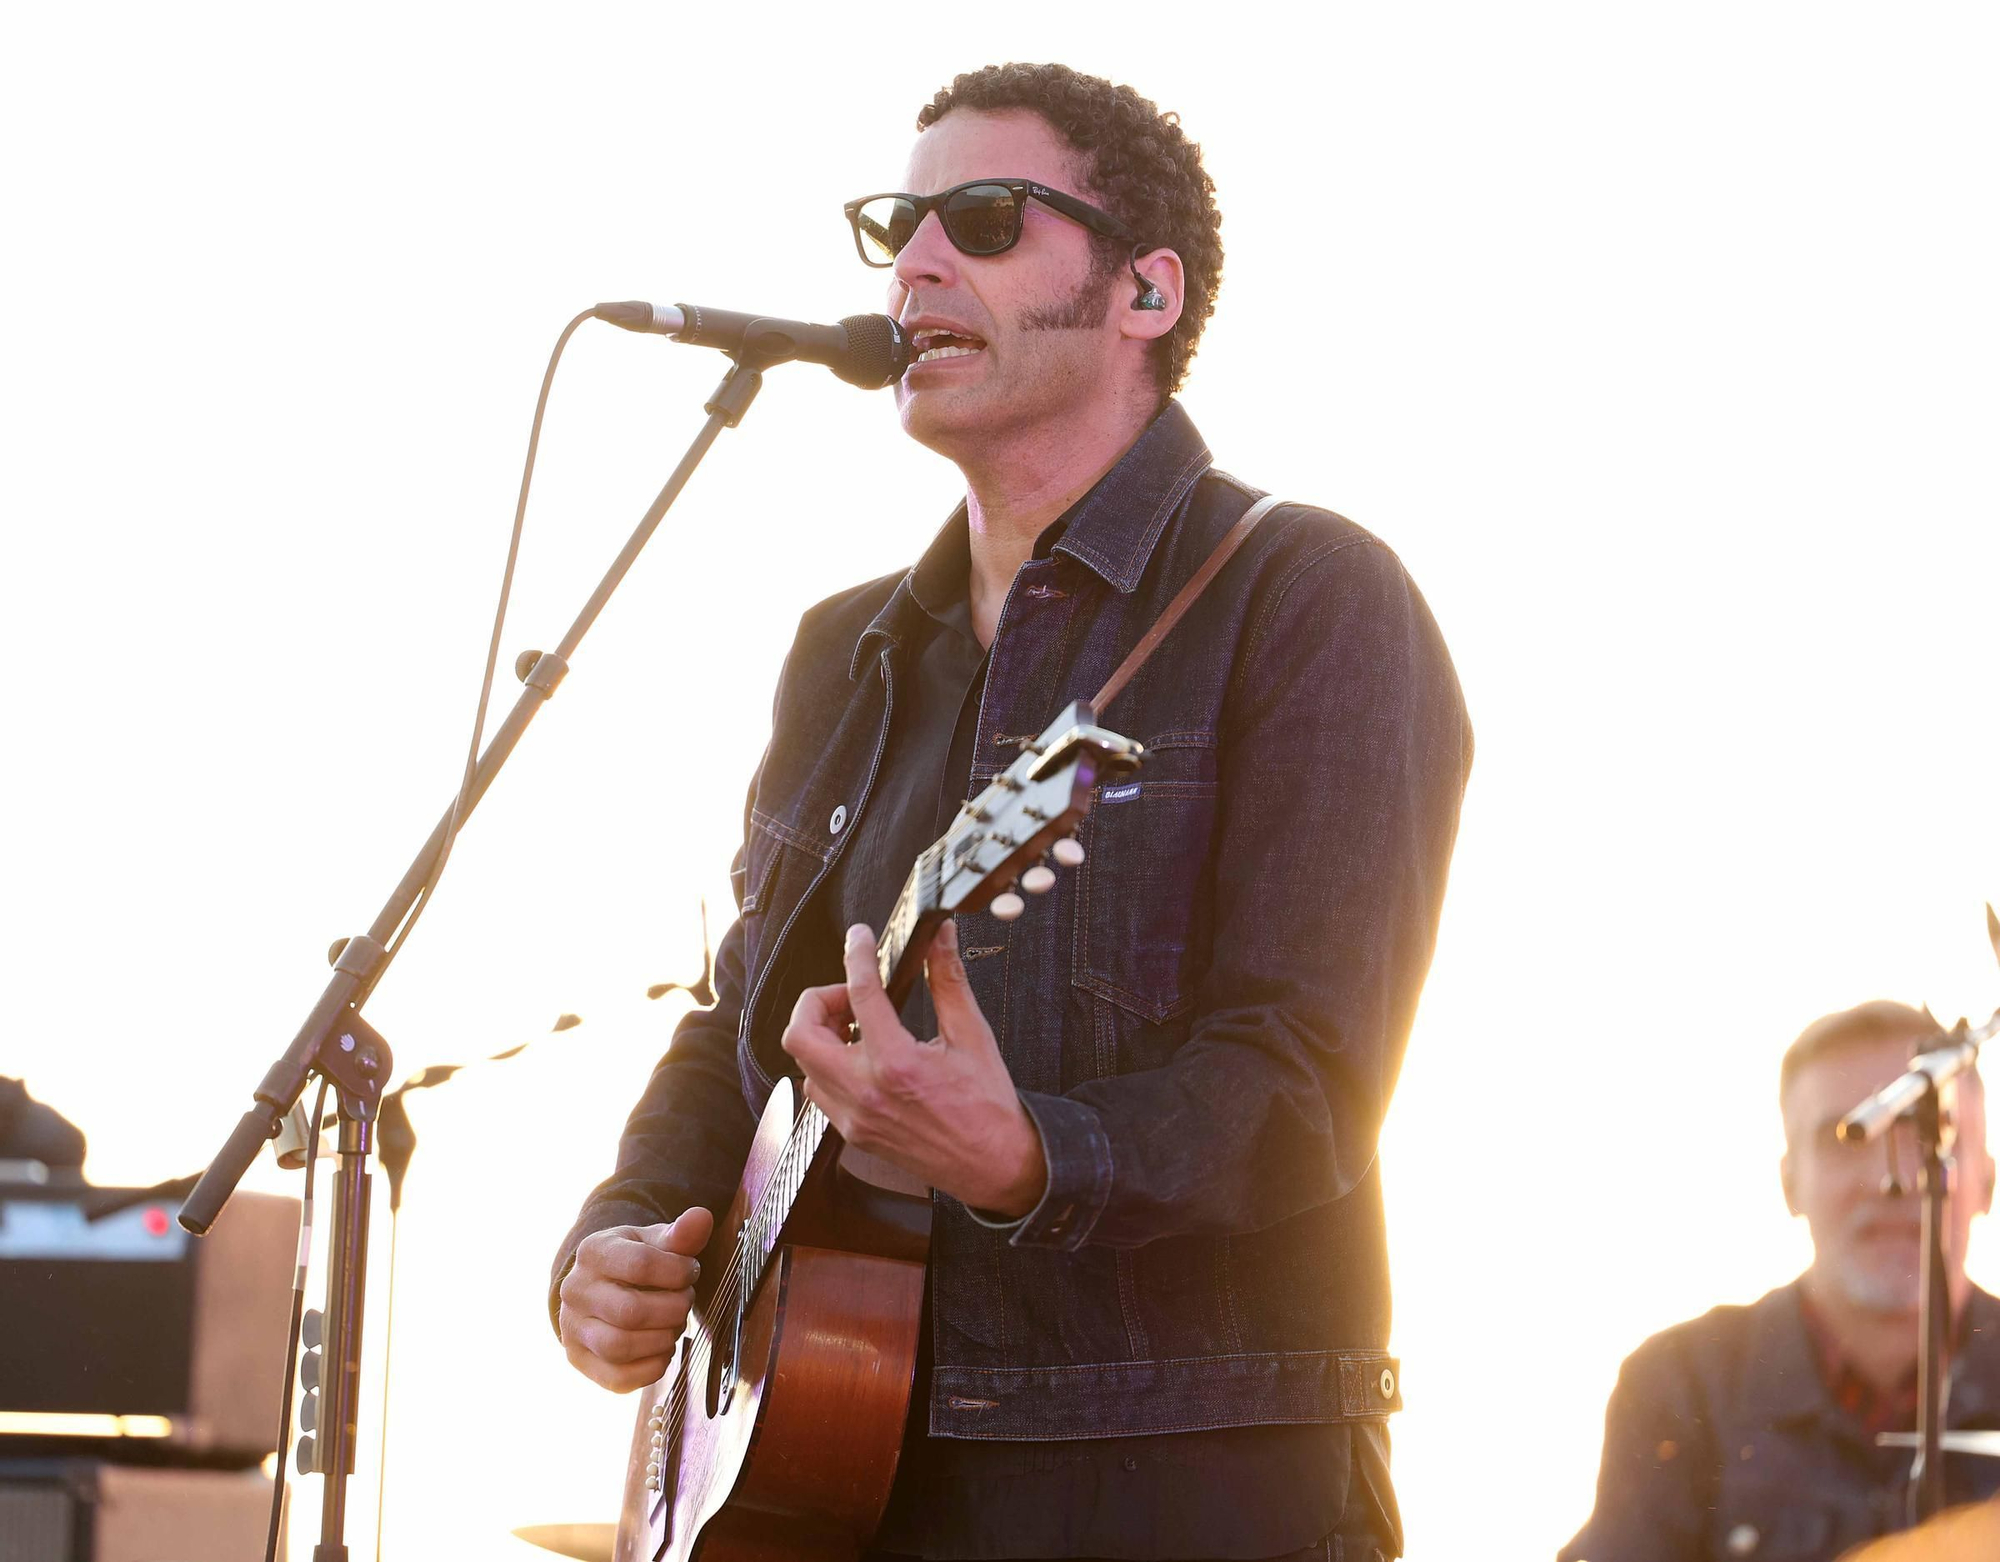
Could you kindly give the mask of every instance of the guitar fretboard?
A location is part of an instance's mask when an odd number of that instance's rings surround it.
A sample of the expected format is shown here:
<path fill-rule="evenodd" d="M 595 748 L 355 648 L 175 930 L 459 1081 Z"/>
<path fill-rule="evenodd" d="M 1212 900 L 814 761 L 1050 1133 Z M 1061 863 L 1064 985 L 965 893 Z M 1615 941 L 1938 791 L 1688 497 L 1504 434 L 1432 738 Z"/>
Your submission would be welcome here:
<path fill-rule="evenodd" d="M 830 1128 L 830 1122 L 817 1106 L 808 1102 L 799 1114 L 758 1205 L 746 1223 L 739 1241 L 740 1288 L 738 1304 L 747 1306 L 778 1244 L 778 1237 Z M 902 887 L 878 943 L 879 970 L 886 994 L 898 1009 L 909 994 L 931 934 L 942 919 L 938 908 L 942 869 L 952 840 L 951 832 L 920 853 Z"/>

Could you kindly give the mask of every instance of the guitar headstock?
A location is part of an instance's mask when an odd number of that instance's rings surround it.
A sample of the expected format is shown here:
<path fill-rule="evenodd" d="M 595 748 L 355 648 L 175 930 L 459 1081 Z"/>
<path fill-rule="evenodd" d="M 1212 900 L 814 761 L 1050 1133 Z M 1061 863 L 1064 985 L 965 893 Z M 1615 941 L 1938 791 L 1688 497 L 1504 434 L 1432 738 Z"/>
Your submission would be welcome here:
<path fill-rule="evenodd" d="M 1127 777 L 1144 759 L 1141 744 L 1097 726 L 1087 701 L 1074 701 L 962 810 L 945 834 L 917 858 L 879 943 L 884 986 L 897 1004 L 908 993 L 934 929 L 949 915 L 986 910 L 1005 921 L 1020 916 L 1027 906 L 1023 894 L 1043 894 L 1055 884 L 1055 872 L 1042 858 L 1051 857 L 1058 866 L 1074 867 L 1084 860 L 1074 832 L 1089 811 L 1096 787 Z"/>

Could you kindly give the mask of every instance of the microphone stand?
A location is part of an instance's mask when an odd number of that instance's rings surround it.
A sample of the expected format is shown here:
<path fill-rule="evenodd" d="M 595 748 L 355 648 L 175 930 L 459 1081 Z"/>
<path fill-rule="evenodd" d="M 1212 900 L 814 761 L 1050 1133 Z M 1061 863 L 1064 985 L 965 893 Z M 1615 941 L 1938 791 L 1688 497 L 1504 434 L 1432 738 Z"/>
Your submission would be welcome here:
<path fill-rule="evenodd" d="M 1905 1115 L 1913 1118 L 1919 1141 L 1921 1176 L 1920 1243 L 1924 1257 L 1919 1279 L 1919 1318 L 1918 1433 L 1908 1492 L 1907 1518 L 1912 1528 L 1942 1510 L 1945 1497 L 1941 1442 L 1945 1389 L 1945 1356 L 1950 1330 L 1950 1306 L 1945 1248 L 1947 1182 L 1940 1097 L 1945 1084 L 1976 1064 L 1980 1046 L 2000 1031 L 2000 1010 L 1975 1031 L 1963 1019 L 1932 1048 L 1916 1055 L 1906 1073 L 1869 1097 L 1839 1122 L 1836 1131 L 1842 1142 L 1872 1142 Z M 2000 930 L 1989 907 L 1989 928 L 2000 956 Z"/>
<path fill-rule="evenodd" d="M 340 1167 L 335 1182 L 319 1432 L 310 1469 L 325 1475 L 320 1536 L 312 1562 L 345 1562 L 346 1483 L 354 1468 L 371 1179 L 367 1165 L 382 1114 L 382 1092 L 394 1064 L 388 1042 L 361 1017 L 360 1008 L 388 968 L 395 934 L 421 895 L 441 848 L 476 807 L 526 730 L 568 671 L 569 659 L 723 428 L 737 427 L 761 388 L 763 371 L 796 355 L 789 339 L 751 329 L 705 409 L 710 416 L 553 653 L 525 653 L 515 664 L 525 689 L 482 753 L 462 801 L 447 809 L 365 934 L 338 941 L 329 953 L 334 973 L 285 1052 L 263 1075 L 247 1111 L 182 1205 L 177 1219 L 194 1235 L 206 1235 L 263 1145 L 276 1136 L 314 1073 L 327 1080 L 337 1093 Z"/>

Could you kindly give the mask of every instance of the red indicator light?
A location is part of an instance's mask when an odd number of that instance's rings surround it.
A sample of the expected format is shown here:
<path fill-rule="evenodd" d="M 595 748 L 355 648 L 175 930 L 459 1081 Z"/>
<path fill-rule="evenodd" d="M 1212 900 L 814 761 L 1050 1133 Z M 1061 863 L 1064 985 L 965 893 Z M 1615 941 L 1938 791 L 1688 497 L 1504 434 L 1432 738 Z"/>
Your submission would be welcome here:
<path fill-rule="evenodd" d="M 143 1213 L 143 1225 L 147 1233 L 155 1237 L 165 1236 L 170 1228 L 170 1220 L 165 1210 L 157 1205 L 145 1209 Z"/>

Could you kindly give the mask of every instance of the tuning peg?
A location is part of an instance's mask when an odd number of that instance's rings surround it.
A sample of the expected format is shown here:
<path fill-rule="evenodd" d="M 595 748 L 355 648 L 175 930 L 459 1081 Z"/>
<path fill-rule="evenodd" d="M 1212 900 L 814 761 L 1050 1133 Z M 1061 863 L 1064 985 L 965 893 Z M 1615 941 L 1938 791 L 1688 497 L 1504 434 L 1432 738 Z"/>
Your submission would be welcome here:
<path fill-rule="evenodd" d="M 1027 869 L 1022 875 L 1020 882 L 1021 888 L 1029 893 L 1038 895 L 1046 892 L 1053 887 L 1056 881 L 1056 876 L 1053 870 L 1042 864 L 1037 864 Z"/>
<path fill-rule="evenodd" d="M 999 920 L 1009 922 L 1021 916 L 1026 908 L 1026 902 L 1020 894 L 1010 890 L 999 894 L 991 903 L 989 909 L 992 915 Z"/>
<path fill-rule="evenodd" d="M 295 1462 L 299 1475 L 309 1475 L 315 1473 L 315 1438 L 308 1435 L 298 1437 L 295 1447 Z"/>
<path fill-rule="evenodd" d="M 1067 868 L 1074 868 L 1082 864 L 1085 859 L 1084 848 L 1073 838 L 1065 837 L 1057 840 L 1052 847 L 1051 855 L 1058 864 Z"/>

